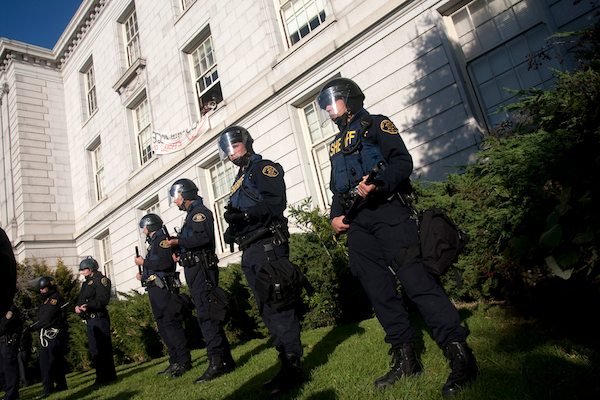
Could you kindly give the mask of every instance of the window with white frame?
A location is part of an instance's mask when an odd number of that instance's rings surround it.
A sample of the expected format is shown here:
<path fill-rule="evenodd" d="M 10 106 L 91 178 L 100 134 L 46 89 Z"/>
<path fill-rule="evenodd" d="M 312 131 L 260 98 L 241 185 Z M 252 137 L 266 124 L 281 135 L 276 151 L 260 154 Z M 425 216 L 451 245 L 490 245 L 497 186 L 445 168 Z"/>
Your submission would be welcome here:
<path fill-rule="evenodd" d="M 102 147 L 99 141 L 90 151 L 92 167 L 92 171 L 94 183 L 95 195 L 95 200 L 98 201 L 105 197 L 104 169 L 102 153 Z"/>
<path fill-rule="evenodd" d="M 128 16 L 124 18 L 123 26 L 125 39 L 125 43 L 127 58 L 127 67 L 130 67 L 141 55 L 141 51 L 137 19 L 137 15 L 135 9 L 133 9 Z"/>
<path fill-rule="evenodd" d="M 223 240 L 223 234 L 228 225 L 223 217 L 226 205 L 228 204 L 230 196 L 230 189 L 234 182 L 238 169 L 234 164 L 226 160 L 217 162 L 209 168 L 209 177 L 213 195 L 214 203 L 214 209 L 213 210 L 217 227 L 217 248 L 222 252 L 226 251 L 226 246 Z"/>
<path fill-rule="evenodd" d="M 306 36 L 324 22 L 326 18 L 325 4 L 323 0 L 279 0 L 280 13 L 289 46 L 292 46 Z"/>
<path fill-rule="evenodd" d="M 310 140 L 310 152 L 313 163 L 313 171 L 316 175 L 319 186 L 320 203 L 326 207 L 331 205 L 332 194 L 329 189 L 329 184 L 331 168 L 329 157 L 329 143 L 338 131 L 332 120 L 323 120 L 324 113 L 319 112 L 317 101 L 313 101 L 301 108 L 301 111 L 306 132 Z"/>
<path fill-rule="evenodd" d="M 116 284 L 114 278 L 112 251 L 110 236 L 108 232 L 98 239 L 100 251 L 100 267 L 105 276 L 109 278 L 112 282 L 112 294 L 116 296 Z"/>
<path fill-rule="evenodd" d="M 214 49 L 212 37 L 209 33 L 190 53 L 190 57 L 192 66 L 192 71 L 196 86 L 196 94 L 198 98 L 201 116 L 216 108 L 217 104 L 223 100 Z"/>
<path fill-rule="evenodd" d="M 88 118 L 95 113 L 97 109 L 96 86 L 95 84 L 94 67 L 92 62 L 83 72 L 86 98 L 86 109 Z"/>
<path fill-rule="evenodd" d="M 152 134 L 149 104 L 147 97 L 144 97 L 133 109 L 134 128 L 136 132 L 137 141 L 140 164 L 144 164 L 153 157 L 154 153 L 151 147 L 152 141 Z"/>
<path fill-rule="evenodd" d="M 180 0 L 181 4 L 181 9 L 184 10 L 185 10 L 191 6 L 191 4 L 195 2 L 197 0 Z"/>
<path fill-rule="evenodd" d="M 160 216 L 160 206 L 158 200 L 155 200 L 152 204 L 146 205 L 143 210 L 143 214 L 146 215 L 152 213 Z"/>
<path fill-rule="evenodd" d="M 475 0 L 449 15 L 450 20 L 466 62 L 467 73 L 476 91 L 479 103 L 491 128 L 507 118 L 506 113 L 500 111 L 501 107 L 517 100 L 516 90 L 534 87 L 542 88 L 550 86 L 553 78 L 549 68 L 536 69 L 529 66 L 529 56 L 544 46 L 546 38 L 550 35 L 549 23 L 545 19 L 547 3 L 539 0 Z M 547 67 L 560 68 L 557 62 L 547 61 Z"/>

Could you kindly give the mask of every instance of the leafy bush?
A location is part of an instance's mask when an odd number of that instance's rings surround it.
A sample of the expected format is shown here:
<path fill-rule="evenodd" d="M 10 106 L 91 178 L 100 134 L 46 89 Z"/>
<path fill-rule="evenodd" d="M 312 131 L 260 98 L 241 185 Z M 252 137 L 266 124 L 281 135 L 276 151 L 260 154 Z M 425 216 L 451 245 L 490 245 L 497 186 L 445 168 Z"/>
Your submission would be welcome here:
<path fill-rule="evenodd" d="M 311 209 L 310 199 L 306 199 L 296 207 L 290 207 L 290 215 L 295 222 L 305 233 L 293 234 L 290 239 L 290 261 L 300 268 L 307 278 L 315 292 L 311 295 L 305 294 L 304 301 L 306 310 L 303 321 L 305 327 L 313 328 L 361 320 L 372 315 L 370 305 L 359 282 L 352 276 L 348 267 L 348 259 L 346 247 L 345 236 L 335 237 L 329 221 L 328 215 L 318 209 Z"/>
<path fill-rule="evenodd" d="M 250 339 L 258 337 L 265 337 L 269 334 L 261 318 L 255 301 L 248 286 L 240 264 L 229 264 L 227 267 L 220 270 L 219 285 L 231 294 L 230 302 L 231 300 L 230 318 L 225 327 L 226 334 L 231 344 L 237 344 Z"/>
<path fill-rule="evenodd" d="M 120 292 L 121 300 L 112 300 L 108 307 L 111 320 L 112 338 L 115 360 L 117 364 L 146 361 L 163 355 L 163 346 L 152 313 L 147 293 L 141 294 L 134 289 L 127 293 Z"/>
<path fill-rule="evenodd" d="M 420 188 L 419 208 L 434 203 L 445 207 L 470 237 L 470 244 L 456 266 L 462 273 L 462 284 L 457 286 L 451 274 L 444 278 L 446 288 L 461 297 L 517 298 L 531 295 L 533 288 L 548 281 L 567 280 L 586 282 L 589 289 L 599 284 L 598 245 L 600 221 L 597 209 L 600 172 L 600 110 L 597 103 L 600 97 L 599 28 L 595 27 L 582 36 L 579 68 L 570 72 L 555 72 L 555 86 L 547 90 L 532 89 L 522 92 L 520 101 L 508 107 L 514 117 L 485 139 L 477 163 L 467 167 L 463 174 L 450 176 L 447 181 Z"/>

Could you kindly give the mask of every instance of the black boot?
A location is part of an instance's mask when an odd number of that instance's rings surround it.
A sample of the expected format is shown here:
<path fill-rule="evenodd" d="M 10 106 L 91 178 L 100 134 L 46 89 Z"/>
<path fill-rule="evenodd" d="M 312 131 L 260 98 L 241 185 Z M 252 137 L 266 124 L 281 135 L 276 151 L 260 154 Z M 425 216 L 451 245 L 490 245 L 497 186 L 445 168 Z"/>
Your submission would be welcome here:
<path fill-rule="evenodd" d="M 174 363 L 169 363 L 169 364 L 166 369 L 163 370 L 157 373 L 157 375 L 170 375 L 170 374 L 176 366 L 176 364 Z"/>
<path fill-rule="evenodd" d="M 234 361 L 230 353 L 224 355 L 213 355 L 209 356 L 209 364 L 207 370 L 198 378 L 193 382 L 197 384 L 203 383 L 209 381 L 225 374 L 232 371 L 236 366 Z"/>
<path fill-rule="evenodd" d="M 301 357 L 292 353 L 285 354 L 280 352 L 279 356 L 281 363 L 280 371 L 270 380 L 264 383 L 263 387 L 270 392 L 271 397 L 275 397 L 292 389 L 300 385 L 303 380 L 303 375 L 301 367 Z"/>
<path fill-rule="evenodd" d="M 374 381 L 374 384 L 377 389 L 383 389 L 391 385 L 404 376 L 409 376 L 416 375 L 422 372 L 422 368 L 418 360 L 412 343 L 408 343 L 393 347 L 390 351 L 392 358 L 392 366 L 389 372 Z"/>
<path fill-rule="evenodd" d="M 471 350 L 465 342 L 449 342 L 444 349 L 444 353 L 450 363 L 451 372 L 442 390 L 443 396 L 452 396 L 458 393 L 461 389 L 474 381 L 478 373 L 478 369 L 476 360 Z"/>
<path fill-rule="evenodd" d="M 191 362 L 185 362 L 183 363 L 176 363 L 175 362 L 174 367 L 170 373 L 170 376 L 175 378 L 181 376 L 191 369 Z"/>

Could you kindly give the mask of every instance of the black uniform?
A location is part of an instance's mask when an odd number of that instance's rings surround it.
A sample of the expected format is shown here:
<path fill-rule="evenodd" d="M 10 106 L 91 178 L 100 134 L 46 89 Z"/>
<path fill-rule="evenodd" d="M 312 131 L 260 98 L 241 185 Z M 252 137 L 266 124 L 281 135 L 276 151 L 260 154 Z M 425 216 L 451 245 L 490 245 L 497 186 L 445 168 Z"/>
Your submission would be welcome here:
<path fill-rule="evenodd" d="M 260 304 L 255 287 L 257 271 L 268 262 L 266 244 L 274 253 L 270 257 L 281 258 L 289 258 L 289 246 L 287 242 L 277 246 L 273 244 L 274 236 L 268 228 L 274 224 L 279 224 L 287 229 L 287 220 L 283 215 L 286 205 L 286 188 L 284 180 L 284 172 L 281 165 L 268 160 L 263 160 L 260 155 L 252 154 L 248 166 L 240 169 L 235 182 L 231 190 L 231 206 L 247 214 L 248 218 L 244 221 L 231 223 L 226 233 L 226 239 L 234 237 L 243 251 L 242 260 L 242 268 L 260 309 L 262 313 L 262 317 L 271 335 L 282 360 L 286 357 L 298 360 L 302 355 L 303 351 L 300 339 L 300 324 L 296 309 L 292 308 L 281 311 L 277 311 L 266 304 Z"/>
<path fill-rule="evenodd" d="M 467 332 L 460 324 L 460 319 L 457 311 L 442 289 L 425 269 L 419 256 L 399 261 L 399 257 L 403 251 L 418 246 L 418 233 L 416 223 L 411 217 L 411 213 L 397 195 L 407 183 L 413 168 L 412 159 L 395 126 L 387 117 L 379 115 L 370 116 L 372 122 L 366 133 L 362 133 L 360 121 L 369 120 L 368 112 L 362 109 L 336 137 L 330 147 L 332 174 L 330 187 L 333 193 L 333 200 L 330 217 L 345 215 L 348 210 L 347 200 L 350 191 L 369 170 L 361 171 L 352 157 L 359 157 L 364 166 L 370 160 L 376 160 L 378 151 L 386 164 L 385 170 L 376 176 L 377 190 L 370 195 L 356 217 L 350 224 L 348 233 L 349 262 L 352 273 L 359 278 L 373 306 L 376 315 L 386 333 L 385 340 L 394 347 L 413 342 L 414 336 L 401 295 L 396 289 L 396 281 L 388 266 L 392 266 L 407 295 L 417 306 L 431 330 L 434 340 L 442 347 L 450 342 L 465 342 Z M 361 141 L 358 152 L 344 151 L 356 145 L 356 139 Z"/>
<path fill-rule="evenodd" d="M 4 400 L 13 400 L 19 398 L 19 367 L 18 358 L 20 334 L 22 330 L 23 325 L 17 308 L 13 304 L 4 316 L 0 319 L 0 368 L 2 387 L 5 393 Z"/>
<path fill-rule="evenodd" d="M 16 290 L 16 262 L 11 243 L 4 230 L 0 227 L 0 271 L 2 275 L 2 279 L 0 279 L 0 315 L 5 315 L 12 303 Z"/>
<path fill-rule="evenodd" d="M 42 304 L 38 307 L 36 329 L 40 329 L 40 340 L 41 344 L 40 357 L 40 366 L 43 384 L 43 391 L 44 395 L 48 395 L 53 392 L 67 389 L 67 384 L 65 376 L 66 372 L 66 365 L 65 356 L 68 337 L 67 330 L 66 314 L 61 307 L 66 303 L 55 287 L 51 286 L 47 292 L 42 294 Z"/>
<path fill-rule="evenodd" d="M 82 284 L 77 303 L 77 306 L 86 305 L 86 311 L 80 314 L 81 318 L 86 322 L 89 348 L 92 362 L 96 370 L 96 384 L 102 384 L 112 382 L 116 380 L 116 374 L 113 357 L 113 350 L 111 336 L 110 321 L 107 306 L 109 302 L 111 294 L 111 281 L 98 271 L 94 271 L 91 275 L 87 276 Z"/>
<path fill-rule="evenodd" d="M 219 274 L 215 252 L 214 221 L 212 212 L 204 204 L 200 196 L 191 205 L 187 212 L 186 218 L 179 237 L 179 244 L 181 252 L 181 262 L 184 267 L 185 278 L 190 290 L 193 302 L 197 312 L 197 317 L 206 345 L 208 358 L 219 357 L 227 362 L 232 362 L 230 352 L 230 346 L 224 331 L 222 322 L 211 318 L 209 311 L 209 285 L 218 286 L 218 278 Z"/>
<path fill-rule="evenodd" d="M 153 314 L 156 320 L 160 334 L 168 350 L 170 365 L 185 366 L 186 370 L 190 368 L 191 362 L 191 356 L 187 344 L 184 327 L 181 319 L 175 316 L 170 310 L 178 307 L 176 295 L 180 290 L 175 283 L 175 263 L 172 258 L 172 252 L 166 236 L 162 230 L 157 230 L 149 239 L 149 246 L 147 255 L 144 261 L 142 279 L 145 280 Z"/>

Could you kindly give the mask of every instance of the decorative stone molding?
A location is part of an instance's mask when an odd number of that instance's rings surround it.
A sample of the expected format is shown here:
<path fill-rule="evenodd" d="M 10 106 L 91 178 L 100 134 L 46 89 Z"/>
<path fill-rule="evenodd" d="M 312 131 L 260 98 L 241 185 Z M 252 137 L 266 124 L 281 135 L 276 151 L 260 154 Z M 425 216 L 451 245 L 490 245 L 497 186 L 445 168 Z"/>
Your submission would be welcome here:
<path fill-rule="evenodd" d="M 143 72 L 146 66 L 146 60 L 143 58 L 138 58 L 125 72 L 117 82 L 113 85 L 113 89 L 118 92 L 124 105 L 126 104 L 131 95 L 135 92 L 137 88 L 146 84 L 146 76 Z"/>

